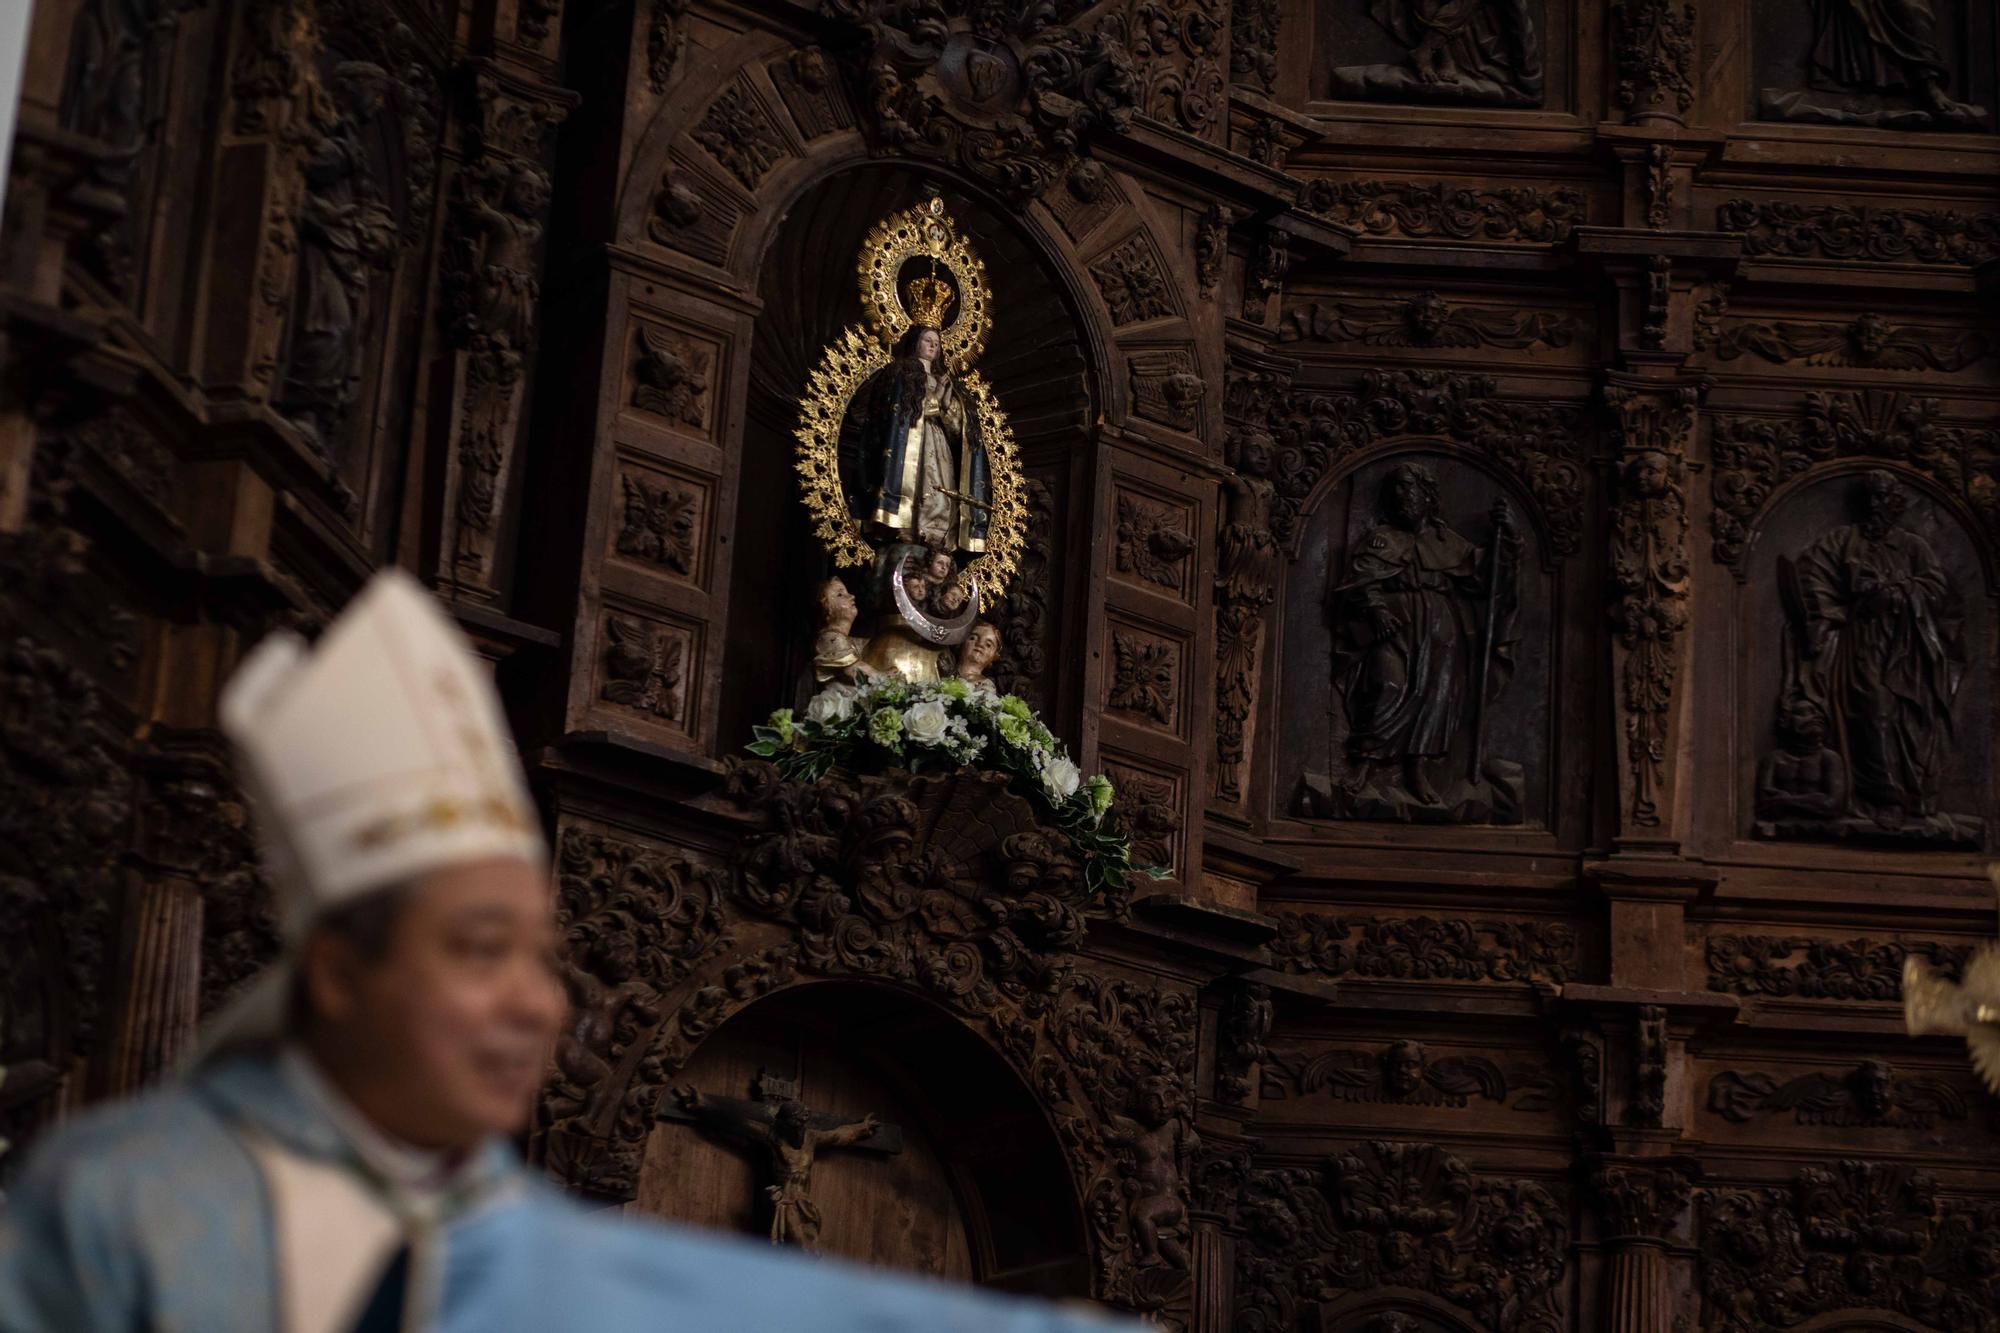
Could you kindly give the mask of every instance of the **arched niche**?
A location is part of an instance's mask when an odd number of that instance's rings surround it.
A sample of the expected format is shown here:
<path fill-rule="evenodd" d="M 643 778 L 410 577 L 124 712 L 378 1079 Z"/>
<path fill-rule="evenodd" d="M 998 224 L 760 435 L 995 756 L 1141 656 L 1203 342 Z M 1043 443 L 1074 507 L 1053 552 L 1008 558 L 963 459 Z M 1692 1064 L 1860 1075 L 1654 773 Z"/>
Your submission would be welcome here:
<path fill-rule="evenodd" d="M 1743 559 L 1738 611 L 1739 665 L 1740 829 L 1751 838 L 1929 850 L 1986 848 L 1992 836 L 1982 820 L 1993 790 L 1993 698 L 1994 604 L 1988 563 L 1973 529 L 1956 502 L 1917 472 L 1859 462 L 1812 472 L 1775 495 L 1757 522 Z M 1887 496 L 1888 508 L 1870 518 L 1874 496 Z"/>
<path fill-rule="evenodd" d="M 1317 1328 L 1323 1333 L 1485 1333 L 1481 1326 L 1458 1309 L 1435 1296 L 1414 1289 L 1389 1287 L 1350 1295 L 1319 1306 Z"/>
<path fill-rule="evenodd" d="M 757 280 L 761 309 L 755 320 L 742 446 L 731 598 L 731 625 L 741 627 L 732 648 L 738 667 L 724 684 L 726 734 L 741 734 L 777 702 L 798 703 L 807 686 L 815 585 L 834 571 L 799 501 L 794 469 L 799 400 L 825 347 L 862 316 L 855 266 L 863 240 L 877 221 L 936 195 L 983 258 L 991 290 L 992 332 L 976 368 L 992 387 L 1012 423 L 1028 483 L 1030 552 L 997 613 L 1007 644 L 995 681 L 1042 706 L 1051 706 L 1049 665 L 1060 656 L 1062 535 L 1069 525 L 1075 465 L 1102 398 L 1103 369 L 1087 324 L 1077 315 L 1062 260 L 1026 222 L 943 175 L 903 164 L 876 163 L 837 169 L 802 191 L 770 229 Z"/>
<path fill-rule="evenodd" d="M 822 1149 L 813 1168 L 811 1197 L 822 1212 L 822 1251 L 945 1278 L 1049 1296 L 1088 1296 L 1090 1280 L 1080 1209 L 1055 1135 L 1029 1091 L 1000 1058 L 941 1010 L 890 987 L 854 982 L 803 985 L 766 997 L 729 1019 L 704 1040 L 674 1079 L 712 1100 L 795 1097 L 811 1109 L 851 1122 L 873 1113 L 887 1128 L 895 1149 Z M 770 1227 L 769 1174 L 753 1145 L 728 1146 L 727 1136 L 692 1119 L 665 1118 L 655 1125 L 645 1146 L 633 1208 L 671 1219 L 762 1236 Z"/>
<path fill-rule="evenodd" d="M 1891 1311 L 1879 1309 L 1852 1309 L 1826 1313 L 1796 1326 L 1792 1333 L 1937 1333 L 1932 1327 Z"/>
<path fill-rule="evenodd" d="M 1541 509 L 1517 479 L 1477 452 L 1435 439 L 1394 440 L 1327 478 L 1304 507 L 1296 556 L 1285 569 L 1275 744 L 1277 814 L 1318 822 L 1330 820 L 1407 824 L 1495 824 L 1546 827 L 1551 821 L 1553 691 L 1558 660 L 1558 578 Z M 1421 672 L 1426 680 L 1462 679 L 1460 718 L 1441 757 L 1425 766 L 1439 804 L 1427 809 L 1387 789 L 1395 780 L 1385 774 L 1354 797 L 1340 789 L 1359 774 L 1347 744 L 1353 731 L 1347 692 L 1369 689 L 1381 667 L 1366 660 L 1372 630 L 1358 623 L 1359 597 L 1335 591 L 1354 581 L 1355 559 L 1379 530 L 1396 526 L 1383 505 L 1392 474 L 1407 464 L 1427 469 L 1437 482 L 1442 522 L 1468 547 L 1481 551 L 1493 541 L 1495 503 L 1506 501 L 1520 542 L 1512 616 L 1505 611 L 1506 589 L 1498 590 L 1503 631 L 1488 675 L 1505 677 L 1483 711 L 1485 761 L 1480 783 L 1460 782 L 1471 767 L 1472 703 L 1483 645 L 1487 588 L 1469 589 L 1450 641 L 1431 645 L 1453 661 Z"/>

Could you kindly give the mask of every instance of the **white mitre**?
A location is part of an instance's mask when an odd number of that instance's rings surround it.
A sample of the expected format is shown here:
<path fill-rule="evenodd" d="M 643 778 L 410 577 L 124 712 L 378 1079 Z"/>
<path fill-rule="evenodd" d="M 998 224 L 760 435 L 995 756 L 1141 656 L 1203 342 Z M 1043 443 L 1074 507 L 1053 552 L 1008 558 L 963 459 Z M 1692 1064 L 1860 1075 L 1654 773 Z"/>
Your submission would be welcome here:
<path fill-rule="evenodd" d="M 221 727 L 237 751 L 239 777 L 250 798 L 287 948 L 287 958 L 224 1015 L 204 1044 L 212 1049 L 279 1034 L 290 992 L 290 951 L 326 911 L 438 869 L 471 861 L 510 857 L 543 863 L 547 851 L 489 672 L 434 599 L 407 574 L 391 569 L 376 576 L 311 648 L 291 632 L 272 633 L 251 652 L 224 689 L 218 708 Z"/>

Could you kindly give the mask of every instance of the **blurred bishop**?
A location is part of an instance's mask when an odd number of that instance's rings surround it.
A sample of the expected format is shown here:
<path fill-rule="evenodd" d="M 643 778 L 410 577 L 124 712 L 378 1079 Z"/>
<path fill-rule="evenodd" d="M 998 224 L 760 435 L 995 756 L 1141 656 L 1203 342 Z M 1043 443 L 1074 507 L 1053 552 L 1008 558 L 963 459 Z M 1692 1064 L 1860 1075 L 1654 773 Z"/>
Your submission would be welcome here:
<path fill-rule="evenodd" d="M 189 1070 L 151 1094 L 89 1113 L 41 1143 L 0 1213 L 0 1331 L 66 1333 L 332 1333 L 431 1330 L 974 1330 L 1062 1333 L 1103 1324 L 1038 1306 L 802 1258 L 765 1246 L 580 1210 L 524 1166 L 509 1143 L 525 1126 L 565 1010 L 554 961 L 558 940 L 544 840 L 488 674 L 444 613 L 411 578 L 380 574 L 312 648 L 288 633 L 264 640 L 229 683 L 218 708 L 256 814 L 267 874 L 280 902 L 285 952 L 218 1021 Z"/>

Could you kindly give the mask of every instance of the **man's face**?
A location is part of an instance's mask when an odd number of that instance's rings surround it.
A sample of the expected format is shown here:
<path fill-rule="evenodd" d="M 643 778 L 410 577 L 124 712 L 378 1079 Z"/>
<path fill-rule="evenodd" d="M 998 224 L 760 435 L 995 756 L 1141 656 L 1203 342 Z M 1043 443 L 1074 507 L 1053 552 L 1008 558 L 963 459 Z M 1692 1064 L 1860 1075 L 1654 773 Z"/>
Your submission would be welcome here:
<path fill-rule="evenodd" d="M 1412 524 L 1420 522 L 1429 516 L 1430 507 L 1423 482 L 1416 474 L 1409 472 L 1398 473 L 1392 484 L 1392 499 L 1395 516 Z"/>
<path fill-rule="evenodd" d="M 557 939 L 546 870 L 511 857 L 470 863 L 430 873 L 406 891 L 381 958 L 365 959 L 339 938 L 324 934 L 308 942 L 305 967 L 315 1021 L 310 1034 L 315 1054 L 357 1107 L 387 1133 L 417 1146 L 466 1149 L 489 1135 L 515 1133 L 524 1127 L 567 1007 L 554 964 Z"/>

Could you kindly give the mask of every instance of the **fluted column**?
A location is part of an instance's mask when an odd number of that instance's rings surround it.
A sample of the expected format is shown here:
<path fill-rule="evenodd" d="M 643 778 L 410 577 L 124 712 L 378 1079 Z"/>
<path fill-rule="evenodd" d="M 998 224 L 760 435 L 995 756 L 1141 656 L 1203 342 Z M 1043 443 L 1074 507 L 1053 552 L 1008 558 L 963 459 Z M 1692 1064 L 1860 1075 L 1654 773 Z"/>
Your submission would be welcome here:
<path fill-rule="evenodd" d="M 1670 1333 L 1676 1311 L 1672 1299 L 1666 1250 L 1691 1197 L 1693 1183 L 1700 1173 L 1699 1163 L 1687 1157 L 1603 1157 L 1595 1162 L 1590 1179 L 1609 1267 L 1602 1326 L 1606 1333 Z"/>

